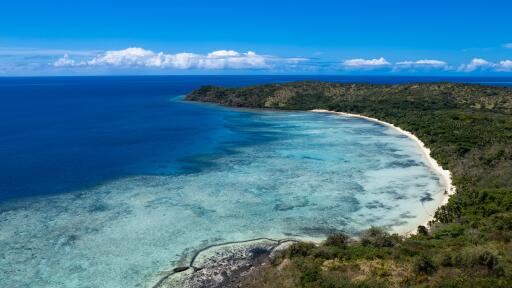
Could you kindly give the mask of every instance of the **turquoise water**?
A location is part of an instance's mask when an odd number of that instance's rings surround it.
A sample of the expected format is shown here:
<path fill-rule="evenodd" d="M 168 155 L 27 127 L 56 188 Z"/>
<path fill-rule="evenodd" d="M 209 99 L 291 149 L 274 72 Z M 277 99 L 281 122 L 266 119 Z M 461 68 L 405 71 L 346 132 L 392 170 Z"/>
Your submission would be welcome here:
<path fill-rule="evenodd" d="M 239 110 L 183 102 L 177 97 L 203 85 L 235 86 L 309 79 L 344 82 L 390 83 L 444 81 L 488 83 L 510 86 L 510 78 L 461 78 L 306 76 L 142 76 L 138 77 L 88 77 L 0 78 L 0 244 L 0 287 L 150 287 L 175 266 L 187 265 L 196 252 L 211 245 L 258 238 L 322 240 L 327 234 L 340 230 L 353 234 L 372 225 L 383 226 L 394 232 L 408 231 L 423 223 L 433 212 L 443 197 L 443 188 L 437 175 L 428 167 L 419 149 L 413 141 L 391 129 L 365 120 L 318 113 Z M 209 249 L 201 257 L 209 256 Z"/>
<path fill-rule="evenodd" d="M 19 199 L 2 204 L 0 218 L 0 287 L 149 287 L 165 272 L 179 265 L 187 264 L 195 250 L 214 244 L 265 237 L 277 239 L 288 238 L 320 240 L 327 234 L 340 230 L 353 234 L 372 225 L 384 226 L 393 231 L 402 232 L 415 228 L 431 214 L 443 196 L 439 178 L 427 165 L 414 141 L 391 129 L 365 120 L 306 112 L 238 111 L 195 104 L 179 103 L 226 113 L 221 124 L 243 140 L 243 145 L 232 145 L 231 140 L 221 143 L 215 153 L 206 153 L 185 159 L 184 163 L 201 163 L 201 169 L 182 173 L 134 175 L 111 180 L 96 186 L 67 193 Z"/>

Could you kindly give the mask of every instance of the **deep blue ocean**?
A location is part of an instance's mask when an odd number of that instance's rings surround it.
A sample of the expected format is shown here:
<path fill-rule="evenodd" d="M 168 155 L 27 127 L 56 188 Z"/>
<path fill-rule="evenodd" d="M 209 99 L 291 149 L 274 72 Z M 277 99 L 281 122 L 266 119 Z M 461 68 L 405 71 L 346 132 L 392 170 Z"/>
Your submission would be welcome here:
<path fill-rule="evenodd" d="M 33 287 L 151 287 L 176 266 L 189 266 L 191 261 L 218 261 L 219 257 L 229 259 L 237 251 L 263 245 L 261 238 L 321 241 L 332 231 L 342 231 L 354 235 L 371 226 L 380 226 L 397 233 L 405 233 L 426 222 L 445 198 L 446 181 L 432 166 L 416 142 L 395 129 L 359 118 L 304 111 L 280 111 L 236 109 L 183 101 L 183 95 L 202 85 L 238 86 L 309 79 L 346 82 L 394 83 L 429 81 L 452 81 L 511 86 L 512 79 L 482 78 L 355 77 L 225 76 L 147 76 L 141 77 L 94 77 L 0 78 L 0 287 L 18 288 Z M 186 287 L 179 273 L 165 279 L 171 287 Z"/>
<path fill-rule="evenodd" d="M 179 160 L 195 155 L 215 152 L 221 142 L 244 141 L 241 136 L 222 125 L 227 112 L 200 105 L 183 105 L 179 100 L 179 96 L 203 85 L 239 86 L 273 82 L 281 82 L 308 79 L 343 82 L 393 83 L 439 81 L 450 81 L 474 83 L 486 83 L 492 85 L 511 85 L 512 78 L 468 78 L 329 76 L 145 76 L 131 77 L 66 77 L 0 78 L 0 201 L 11 198 L 64 192 L 82 188 L 127 175 L 138 174 L 180 173 L 190 169 L 200 169 L 201 162 L 195 165 L 190 161 L 184 163 Z"/>

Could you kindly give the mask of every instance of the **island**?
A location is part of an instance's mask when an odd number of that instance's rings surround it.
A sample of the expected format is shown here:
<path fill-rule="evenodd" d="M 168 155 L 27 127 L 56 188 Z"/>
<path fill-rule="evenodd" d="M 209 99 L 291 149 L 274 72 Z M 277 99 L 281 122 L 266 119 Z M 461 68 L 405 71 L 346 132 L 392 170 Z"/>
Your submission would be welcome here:
<path fill-rule="evenodd" d="M 212 103 L 234 107 L 292 110 L 317 110 L 347 113 L 377 119 L 393 125 L 418 137 L 431 151 L 431 156 L 445 169 L 450 171 L 456 191 L 443 206 L 439 207 L 430 222 L 408 235 L 392 235 L 378 227 L 373 227 L 353 239 L 341 233 L 331 235 L 320 245 L 304 242 L 294 243 L 266 263 L 234 275 L 225 286 L 244 287 L 512 287 L 512 88 L 470 84 L 446 83 L 418 83 L 387 85 L 357 83 L 353 84 L 303 81 L 299 82 L 271 84 L 236 88 L 205 86 L 188 94 L 185 100 Z"/>

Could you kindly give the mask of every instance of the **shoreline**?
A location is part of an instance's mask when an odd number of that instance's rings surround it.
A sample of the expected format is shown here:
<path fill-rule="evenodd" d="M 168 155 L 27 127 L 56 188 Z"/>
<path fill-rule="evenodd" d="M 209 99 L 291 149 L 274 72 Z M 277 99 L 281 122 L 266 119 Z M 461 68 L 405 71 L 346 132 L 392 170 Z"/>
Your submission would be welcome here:
<path fill-rule="evenodd" d="M 417 136 L 412 133 L 390 123 L 374 118 L 358 114 L 344 112 L 340 112 L 322 109 L 314 109 L 308 111 L 316 113 L 325 113 L 338 115 L 348 117 L 364 119 L 390 128 L 406 136 L 415 142 L 417 146 L 420 150 L 428 165 L 440 178 L 442 186 L 445 188 L 444 196 L 434 211 L 448 203 L 449 197 L 456 192 L 456 188 L 452 182 L 452 175 L 450 171 L 445 169 L 430 155 L 431 151 Z M 417 233 L 416 229 L 403 233 L 404 236 L 413 235 Z M 424 221 L 422 225 L 427 226 L 430 221 L 433 220 L 433 215 Z"/>
<path fill-rule="evenodd" d="M 269 264 L 279 249 L 277 249 L 281 244 L 294 242 L 298 240 L 285 239 L 277 240 L 265 238 L 246 240 L 239 243 L 223 243 L 202 249 L 195 254 L 189 265 L 181 267 L 176 267 L 151 286 L 153 288 L 167 288 L 183 286 L 190 287 L 200 287 L 206 283 L 212 287 L 239 287 L 235 285 L 250 275 L 256 275 L 261 268 Z M 424 158 L 428 167 L 432 169 L 439 177 L 441 184 L 444 189 L 443 196 L 436 207 L 433 211 L 444 205 L 448 202 L 449 197 L 455 193 L 456 188 L 452 183 L 451 171 L 442 168 L 436 160 L 430 156 L 430 151 L 420 139 L 412 133 L 402 129 L 390 123 L 374 118 L 362 115 L 343 112 L 339 112 L 321 109 L 314 109 L 307 112 L 332 114 L 347 117 L 364 119 L 388 127 L 413 140 Z M 234 244 L 232 248 L 243 243 L 253 243 L 263 239 L 276 243 L 269 246 L 263 245 L 268 252 L 260 255 L 254 255 L 251 249 L 241 249 L 245 252 L 235 258 L 236 252 L 232 251 L 233 255 L 228 254 L 229 261 L 218 259 L 206 265 L 202 265 L 194 266 L 195 259 L 201 254 L 212 248 L 230 246 L 230 244 Z M 421 220 L 422 225 L 428 226 L 428 223 L 433 219 L 433 215 L 427 214 L 426 218 Z M 404 236 L 409 236 L 417 233 L 417 228 L 408 231 L 399 233 Z"/>
<path fill-rule="evenodd" d="M 270 265 L 272 259 L 276 257 L 277 253 L 292 244 L 299 241 L 294 239 L 285 239 L 258 238 L 242 241 L 238 241 L 222 243 L 206 247 L 196 252 L 188 265 L 176 267 L 160 277 L 160 279 L 147 288 L 181 288 L 186 287 L 190 288 L 211 287 L 235 288 L 248 275 L 254 271 L 262 267 Z"/>

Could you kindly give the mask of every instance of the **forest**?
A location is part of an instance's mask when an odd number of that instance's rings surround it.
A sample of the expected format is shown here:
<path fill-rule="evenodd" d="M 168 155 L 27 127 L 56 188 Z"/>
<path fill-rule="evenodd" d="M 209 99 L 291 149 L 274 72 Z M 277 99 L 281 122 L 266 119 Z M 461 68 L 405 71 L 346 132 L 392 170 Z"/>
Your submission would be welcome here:
<path fill-rule="evenodd" d="M 512 287 L 512 88 L 450 83 L 417 83 L 392 85 L 374 84 L 349 84 L 308 81 L 235 88 L 205 86 L 188 94 L 186 100 L 221 104 L 226 106 L 293 110 L 325 109 L 335 111 L 361 114 L 388 122 L 413 133 L 431 149 L 431 155 L 443 168 L 451 171 L 457 191 L 445 206 L 440 207 L 427 227 L 419 226 L 416 234 L 407 237 L 389 233 L 382 228 L 373 227 L 354 238 L 341 233 L 331 235 L 320 245 L 303 242 L 294 244 L 273 260 L 272 265 L 245 279 L 242 286 L 257 287 Z"/>

